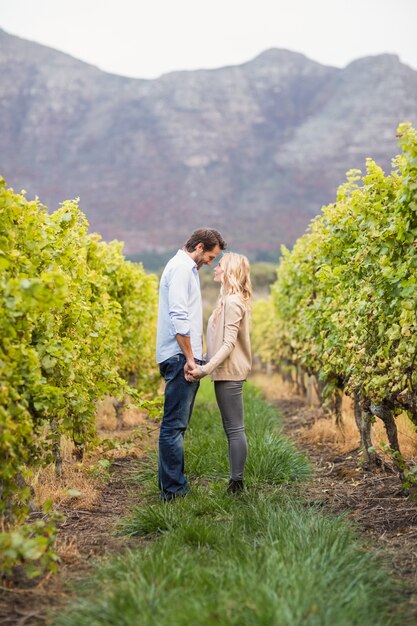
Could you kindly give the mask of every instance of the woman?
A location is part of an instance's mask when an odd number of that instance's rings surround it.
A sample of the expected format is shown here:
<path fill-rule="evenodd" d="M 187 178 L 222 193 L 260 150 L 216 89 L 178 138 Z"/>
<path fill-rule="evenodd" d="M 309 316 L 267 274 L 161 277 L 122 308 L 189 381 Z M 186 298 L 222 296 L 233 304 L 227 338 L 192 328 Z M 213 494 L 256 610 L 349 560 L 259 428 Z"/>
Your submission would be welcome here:
<path fill-rule="evenodd" d="M 249 328 L 250 307 L 252 295 L 249 262 L 245 256 L 230 252 L 224 254 L 214 271 L 214 281 L 221 284 L 219 300 L 208 322 L 207 335 L 207 363 L 189 372 L 194 380 L 209 374 L 214 382 L 216 398 L 222 418 L 223 426 L 228 440 L 230 472 L 228 492 L 233 493 L 243 490 L 243 475 L 247 454 L 247 443 L 244 428 L 242 389 L 251 367 L 251 354 Z"/>

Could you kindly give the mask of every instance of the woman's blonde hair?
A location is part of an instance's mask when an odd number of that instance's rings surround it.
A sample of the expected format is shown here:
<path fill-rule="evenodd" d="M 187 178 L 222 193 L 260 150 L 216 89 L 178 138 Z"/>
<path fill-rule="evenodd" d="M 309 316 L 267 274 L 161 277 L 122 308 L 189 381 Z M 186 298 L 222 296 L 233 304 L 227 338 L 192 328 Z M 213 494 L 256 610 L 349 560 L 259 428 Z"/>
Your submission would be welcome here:
<path fill-rule="evenodd" d="M 248 259 L 243 255 L 232 252 L 227 252 L 222 257 L 219 262 L 223 271 L 221 278 L 221 296 L 233 294 L 239 294 L 249 307 L 252 296 L 252 288 L 250 276 L 250 265 Z"/>

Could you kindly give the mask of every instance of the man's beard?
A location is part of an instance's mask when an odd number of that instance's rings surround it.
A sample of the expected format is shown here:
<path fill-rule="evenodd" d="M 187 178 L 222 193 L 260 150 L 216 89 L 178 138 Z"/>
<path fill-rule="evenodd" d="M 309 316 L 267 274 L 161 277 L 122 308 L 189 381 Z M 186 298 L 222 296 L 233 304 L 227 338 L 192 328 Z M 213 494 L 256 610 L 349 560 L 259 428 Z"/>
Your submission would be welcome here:
<path fill-rule="evenodd" d="M 203 264 L 204 252 L 202 252 L 195 258 L 195 262 L 198 270 L 202 267 Z"/>

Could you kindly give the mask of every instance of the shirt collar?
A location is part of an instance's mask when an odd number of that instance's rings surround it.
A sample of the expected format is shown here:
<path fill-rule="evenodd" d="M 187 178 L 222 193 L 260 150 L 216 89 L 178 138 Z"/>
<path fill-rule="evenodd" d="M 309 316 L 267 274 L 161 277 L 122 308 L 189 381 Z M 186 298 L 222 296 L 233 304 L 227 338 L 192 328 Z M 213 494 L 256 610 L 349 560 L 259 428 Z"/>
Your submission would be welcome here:
<path fill-rule="evenodd" d="M 196 268 L 197 268 L 197 266 L 195 262 L 184 250 L 180 249 L 179 249 L 176 255 L 184 259 L 193 269 Z"/>

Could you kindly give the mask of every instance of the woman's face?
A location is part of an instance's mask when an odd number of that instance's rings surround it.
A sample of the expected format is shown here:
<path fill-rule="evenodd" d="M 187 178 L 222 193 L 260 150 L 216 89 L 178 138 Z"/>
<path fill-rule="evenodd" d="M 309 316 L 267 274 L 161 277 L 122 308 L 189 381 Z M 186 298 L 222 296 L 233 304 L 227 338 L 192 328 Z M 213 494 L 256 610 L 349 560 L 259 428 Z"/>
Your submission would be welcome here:
<path fill-rule="evenodd" d="M 218 283 L 220 283 L 222 282 L 223 270 L 221 266 L 221 262 L 220 261 L 214 269 L 214 281 Z"/>

